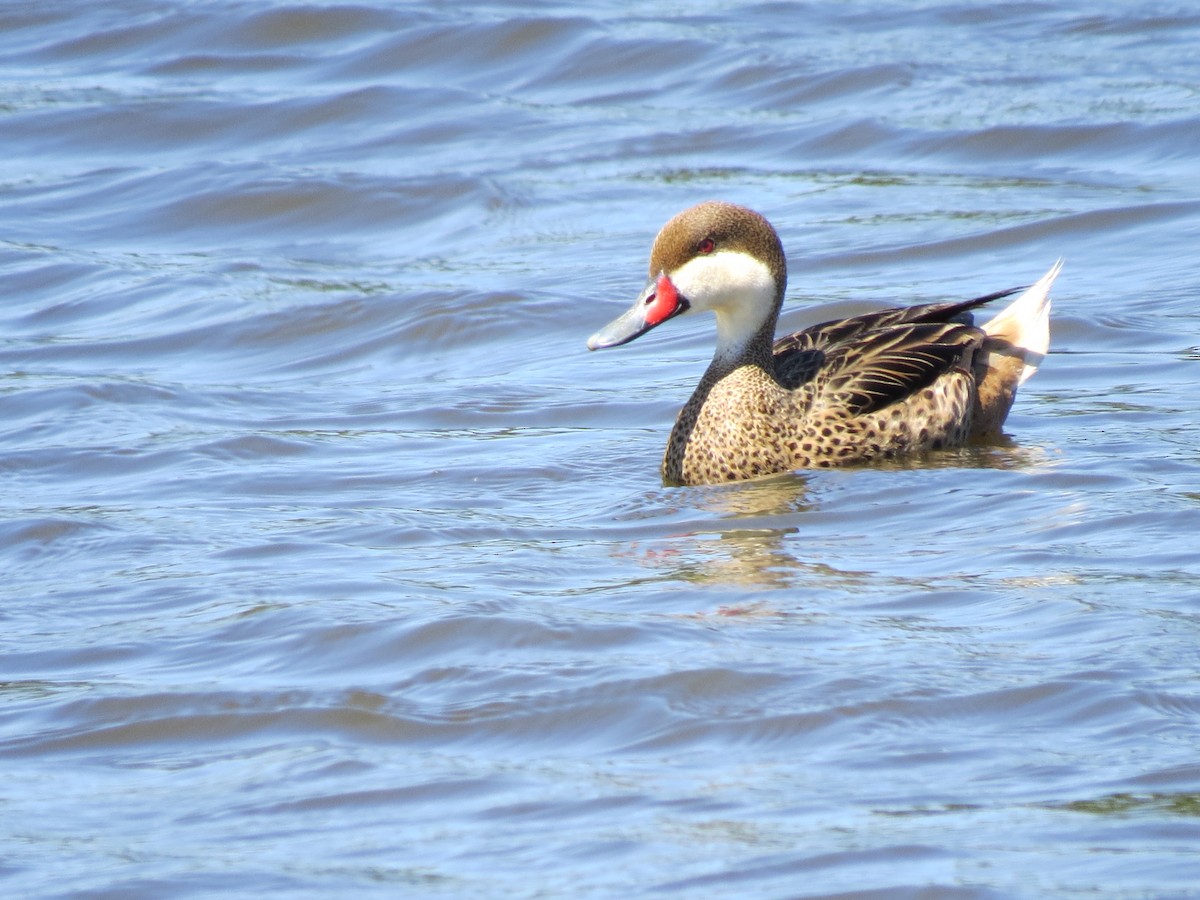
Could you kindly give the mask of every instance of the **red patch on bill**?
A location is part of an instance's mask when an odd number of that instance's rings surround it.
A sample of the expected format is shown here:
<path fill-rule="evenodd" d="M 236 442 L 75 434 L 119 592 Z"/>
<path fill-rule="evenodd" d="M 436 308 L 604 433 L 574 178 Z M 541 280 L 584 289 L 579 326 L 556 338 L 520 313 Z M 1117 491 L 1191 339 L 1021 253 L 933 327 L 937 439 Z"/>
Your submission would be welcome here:
<path fill-rule="evenodd" d="M 645 314 L 645 321 L 648 326 L 655 326 L 666 320 L 677 310 L 679 303 L 679 295 L 674 285 L 665 273 L 659 275 L 657 279 L 655 296 Z"/>

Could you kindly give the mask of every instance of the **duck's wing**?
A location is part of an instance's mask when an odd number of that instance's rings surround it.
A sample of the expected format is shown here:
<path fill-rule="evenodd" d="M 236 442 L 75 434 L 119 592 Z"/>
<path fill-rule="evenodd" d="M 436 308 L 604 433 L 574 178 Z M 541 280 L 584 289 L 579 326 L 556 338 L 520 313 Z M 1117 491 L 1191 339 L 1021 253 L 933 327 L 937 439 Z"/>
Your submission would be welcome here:
<path fill-rule="evenodd" d="M 885 333 L 902 326 L 936 323 L 956 323 L 968 326 L 972 324 L 971 310 L 986 303 L 1012 295 L 1024 288 L 1012 288 L 965 301 L 924 304 L 907 307 L 893 307 L 857 316 L 825 322 L 779 338 L 773 347 L 776 376 L 782 385 L 793 389 L 810 381 L 829 364 L 829 355 L 838 348 L 854 347 L 873 333 Z"/>
<path fill-rule="evenodd" d="M 824 364 L 813 379 L 814 403 L 840 409 L 851 415 L 867 414 L 919 393 L 955 367 L 968 368 L 975 350 L 981 345 L 985 335 L 981 329 L 953 322 L 919 323 L 895 325 L 864 333 L 855 340 L 826 349 Z"/>

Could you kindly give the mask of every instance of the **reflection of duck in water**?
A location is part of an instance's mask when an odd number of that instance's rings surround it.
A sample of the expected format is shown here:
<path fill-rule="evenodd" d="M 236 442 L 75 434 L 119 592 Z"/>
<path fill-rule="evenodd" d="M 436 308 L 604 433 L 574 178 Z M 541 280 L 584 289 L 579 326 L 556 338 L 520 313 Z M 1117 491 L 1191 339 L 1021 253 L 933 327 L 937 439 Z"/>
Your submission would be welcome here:
<path fill-rule="evenodd" d="M 786 262 L 778 234 L 762 216 L 741 206 L 715 201 L 694 206 L 670 220 L 655 239 L 650 262 L 650 282 L 630 310 L 588 340 L 590 350 L 621 345 L 677 315 L 694 310 L 715 311 L 719 341 L 713 361 L 679 415 L 667 445 L 662 471 L 668 483 L 697 484 L 738 480 L 803 468 L 835 466 L 962 444 L 973 438 L 998 435 L 1019 386 L 1033 373 L 1049 346 L 1049 292 L 1061 262 L 983 327 L 972 326 L 970 309 L 1019 291 L 1015 288 L 967 301 L 894 308 L 822 324 L 773 340 L 786 286 Z"/>

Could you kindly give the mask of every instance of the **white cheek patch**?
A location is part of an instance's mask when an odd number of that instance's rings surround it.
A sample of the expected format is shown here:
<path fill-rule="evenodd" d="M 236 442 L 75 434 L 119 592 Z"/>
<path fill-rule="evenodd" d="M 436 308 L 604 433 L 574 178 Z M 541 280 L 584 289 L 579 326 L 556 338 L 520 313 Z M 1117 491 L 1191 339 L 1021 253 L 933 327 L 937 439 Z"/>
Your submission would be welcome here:
<path fill-rule="evenodd" d="M 694 257 L 670 276 L 681 295 L 689 301 L 693 310 L 712 310 L 717 314 L 718 337 L 717 355 L 722 356 L 738 353 L 774 312 L 776 297 L 776 285 L 769 269 L 763 262 L 742 252 L 722 251 L 711 255 Z"/>
<path fill-rule="evenodd" d="M 693 308 L 715 310 L 723 306 L 746 303 L 749 295 L 766 296 L 773 304 L 775 287 L 770 271 L 763 262 L 742 252 L 721 251 L 714 254 L 694 257 L 670 276 L 680 292 L 692 303 Z"/>

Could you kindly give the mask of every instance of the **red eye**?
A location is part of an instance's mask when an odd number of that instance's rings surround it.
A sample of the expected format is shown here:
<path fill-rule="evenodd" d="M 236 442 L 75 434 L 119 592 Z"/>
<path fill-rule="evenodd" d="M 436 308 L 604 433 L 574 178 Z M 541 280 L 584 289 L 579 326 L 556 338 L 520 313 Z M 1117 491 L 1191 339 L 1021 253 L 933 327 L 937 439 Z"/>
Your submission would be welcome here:
<path fill-rule="evenodd" d="M 697 247 L 697 252 L 704 255 L 712 253 L 715 247 L 715 244 L 712 238 L 706 237 L 700 241 Z"/>

